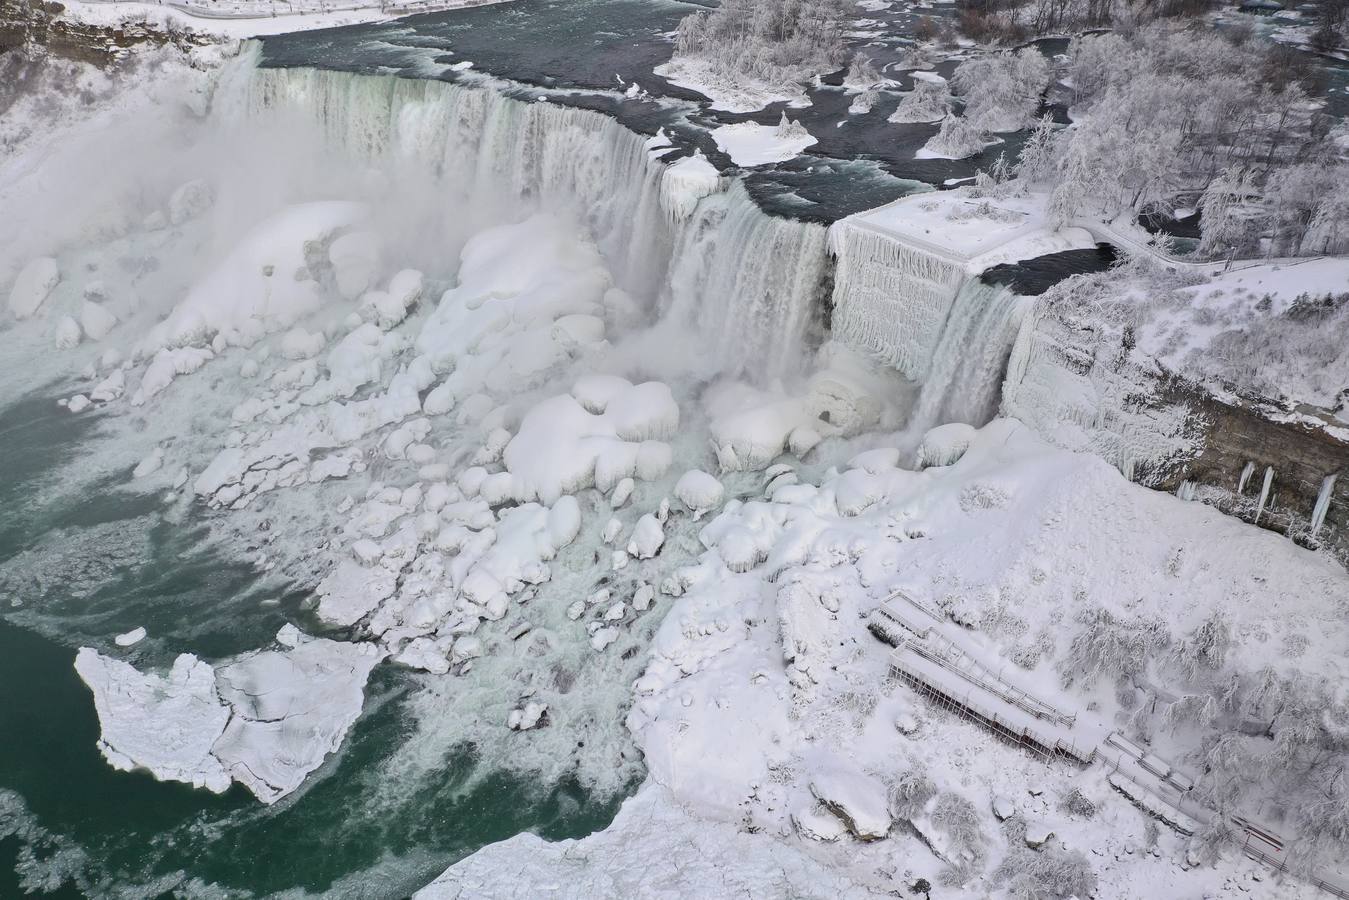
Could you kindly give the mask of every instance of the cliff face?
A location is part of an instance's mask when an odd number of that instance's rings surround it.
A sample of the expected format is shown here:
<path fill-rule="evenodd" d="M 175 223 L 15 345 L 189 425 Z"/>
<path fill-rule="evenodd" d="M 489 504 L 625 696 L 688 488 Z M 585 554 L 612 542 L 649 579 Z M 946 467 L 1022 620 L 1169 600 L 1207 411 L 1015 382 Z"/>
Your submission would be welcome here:
<path fill-rule="evenodd" d="M 111 66 L 134 48 L 144 45 L 158 46 L 171 43 L 183 48 L 206 43 L 205 38 L 167 30 L 145 23 L 128 22 L 114 26 L 90 25 L 76 21 L 65 14 L 65 7 L 58 2 L 43 2 L 39 0 L 0 0 L 0 56 L 12 51 L 23 51 L 30 54 L 40 50 L 58 57 L 103 67 Z"/>
<path fill-rule="evenodd" d="M 1295 420 L 1281 411 L 1235 398 L 1220 398 L 1202 386 L 1164 370 L 1152 357 L 1131 345 L 1126 329 L 1063 305 L 1041 305 L 1023 322 L 1004 385 L 1003 414 L 1020 418 L 1053 443 L 1072 449 L 1099 454 L 1140 484 L 1189 496 L 1311 547 L 1325 546 L 1349 565 L 1349 443 L 1332 428 L 1316 426 L 1316 410 Z M 1314 514 L 1329 476 L 1336 476 L 1320 529 L 1311 527 Z M 1264 490 L 1266 471 L 1270 471 L 1268 492 Z"/>

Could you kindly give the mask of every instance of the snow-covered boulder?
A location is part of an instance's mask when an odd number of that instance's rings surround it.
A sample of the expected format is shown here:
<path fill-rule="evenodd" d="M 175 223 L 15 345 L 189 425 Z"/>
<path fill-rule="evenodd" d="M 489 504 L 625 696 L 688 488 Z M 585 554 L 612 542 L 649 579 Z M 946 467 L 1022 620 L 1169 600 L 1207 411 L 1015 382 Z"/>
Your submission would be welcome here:
<path fill-rule="evenodd" d="M 677 482 L 674 489 L 675 496 L 693 513 L 696 519 L 720 505 L 724 496 L 724 486 L 713 476 L 700 470 L 694 469 L 684 473 Z"/>
<path fill-rule="evenodd" d="M 856 773 L 835 770 L 813 774 L 810 784 L 810 791 L 827 809 L 840 819 L 852 834 L 864 841 L 881 840 L 888 835 L 892 822 L 885 785 L 874 778 Z"/>
<path fill-rule="evenodd" d="M 931 429 L 925 434 L 917 452 L 915 464 L 916 468 L 923 469 L 933 466 L 946 466 L 953 465 L 965 454 L 978 431 L 974 427 L 963 423 L 948 423 Z"/>
<path fill-rule="evenodd" d="M 79 323 L 72 317 L 67 315 L 61 317 L 57 324 L 54 334 L 54 344 L 58 350 L 68 350 L 78 345 L 82 338 L 82 332 Z"/>
<path fill-rule="evenodd" d="M 79 321 L 84 334 L 92 341 L 102 340 L 118 323 L 117 317 L 103 305 L 86 299 L 82 302 Z"/>
<path fill-rule="evenodd" d="M 631 536 L 627 549 L 629 555 L 638 559 L 648 559 L 654 557 L 664 543 L 664 534 L 662 525 L 653 514 L 645 514 L 638 521 Z"/>

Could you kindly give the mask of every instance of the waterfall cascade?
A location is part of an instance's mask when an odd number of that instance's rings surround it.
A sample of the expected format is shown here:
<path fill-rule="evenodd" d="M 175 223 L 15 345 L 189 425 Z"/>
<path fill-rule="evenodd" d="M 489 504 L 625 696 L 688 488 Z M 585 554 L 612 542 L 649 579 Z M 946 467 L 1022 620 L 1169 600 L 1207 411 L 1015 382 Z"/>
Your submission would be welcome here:
<path fill-rule="evenodd" d="M 931 368 L 922 388 L 915 420 L 924 429 L 941 423 L 958 422 L 979 426 L 990 420 L 997 412 L 1008 362 L 1024 313 L 1034 300 L 1017 295 L 1004 286 L 988 285 L 977 279 L 969 279 L 957 294 L 934 352 Z"/>
<path fill-rule="evenodd" d="M 844 220 L 832 226 L 829 237 L 831 252 L 838 258 L 833 289 L 833 338 L 897 369 L 907 379 L 922 387 L 909 423 L 920 430 L 951 421 L 981 426 L 997 414 L 1006 367 L 1023 317 L 1033 302 L 1002 286 L 989 285 L 968 276 L 965 265 L 954 255 L 917 245 L 859 222 Z"/>
<path fill-rule="evenodd" d="M 675 252 L 665 303 L 666 315 L 694 325 L 695 332 L 707 338 L 704 350 L 718 369 L 735 372 L 754 365 L 760 373 L 774 378 L 801 370 L 806 362 L 802 350 L 816 313 L 823 305 L 822 291 L 828 275 L 825 227 L 764 215 L 738 182 L 727 192 L 702 200 L 681 233 Z"/>
<path fill-rule="evenodd" d="M 737 183 L 722 178 L 721 188 L 684 198 L 677 184 L 665 184 L 670 167 L 652 157 L 646 139 L 601 113 L 550 103 L 525 102 L 490 88 L 439 81 L 305 68 L 258 68 L 255 57 L 247 76 L 235 79 L 223 108 L 253 118 L 278 111 L 311 119 L 328 141 L 373 162 L 420 166 L 447 184 L 446 200 L 489 209 L 507 197 L 547 211 L 565 210 L 587 228 L 604 255 L 618 284 L 653 313 L 679 317 L 710 350 L 708 368 L 761 380 L 789 374 L 805 357 L 802 341 L 820 303 L 828 272 L 824 226 L 768 216 Z"/>

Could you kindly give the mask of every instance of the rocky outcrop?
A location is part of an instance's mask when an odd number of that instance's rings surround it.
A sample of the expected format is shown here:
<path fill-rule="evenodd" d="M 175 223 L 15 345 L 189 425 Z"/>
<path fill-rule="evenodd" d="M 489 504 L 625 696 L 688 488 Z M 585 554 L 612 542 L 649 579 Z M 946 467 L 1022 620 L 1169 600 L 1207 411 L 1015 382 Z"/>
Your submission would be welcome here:
<path fill-rule="evenodd" d="M 61 3 L 38 0 L 0 0 L 0 58 L 11 51 L 24 51 L 30 55 L 38 49 L 65 59 L 106 67 L 116 62 L 136 47 L 174 44 L 182 48 L 207 43 L 207 38 L 149 24 L 130 21 L 114 26 L 93 25 L 80 22 L 69 16 Z"/>
<path fill-rule="evenodd" d="M 1127 329 L 1079 312 L 1041 305 L 1025 319 L 1009 364 L 1002 405 L 1003 414 L 1019 418 L 1051 442 L 1066 448 L 1100 455 L 1137 483 L 1202 501 L 1254 524 L 1285 534 L 1306 547 L 1324 547 L 1349 564 L 1349 440 L 1327 411 L 1304 409 L 1295 415 L 1258 400 L 1216 395 L 1213 391 L 1171 372 L 1130 342 Z M 1313 517 L 1329 476 L 1334 476 L 1321 527 L 1313 528 Z M 1264 491 L 1266 471 L 1270 472 L 1270 490 Z"/>

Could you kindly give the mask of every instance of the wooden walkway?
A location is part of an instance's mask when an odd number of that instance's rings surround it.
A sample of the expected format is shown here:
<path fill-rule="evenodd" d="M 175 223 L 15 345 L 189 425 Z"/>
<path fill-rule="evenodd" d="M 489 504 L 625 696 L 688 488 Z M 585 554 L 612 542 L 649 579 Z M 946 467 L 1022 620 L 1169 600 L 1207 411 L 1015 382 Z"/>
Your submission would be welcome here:
<path fill-rule="evenodd" d="M 1192 798 L 1194 779 L 1160 757 L 1135 744 L 1094 717 L 1068 713 L 1021 688 L 979 660 L 976 653 L 963 648 L 951 623 L 931 608 L 898 591 L 889 596 L 868 616 L 868 627 L 879 640 L 891 646 L 890 673 L 935 704 L 979 725 L 1046 762 L 1058 757 L 1084 766 L 1098 761 L 1108 771 L 1107 778 L 1112 787 L 1183 834 L 1193 834 L 1199 826 L 1211 822 L 1215 814 Z M 1288 871 L 1286 843 L 1277 833 L 1241 816 L 1232 816 L 1232 822 L 1243 831 L 1242 853 L 1282 873 Z M 1313 874 L 1299 878 L 1343 900 L 1349 900 L 1349 888 Z"/>

